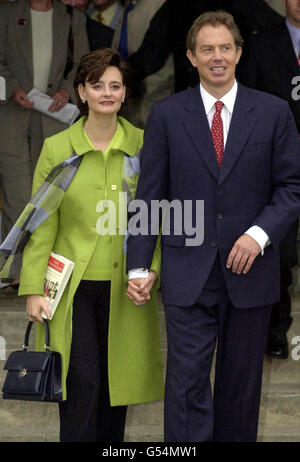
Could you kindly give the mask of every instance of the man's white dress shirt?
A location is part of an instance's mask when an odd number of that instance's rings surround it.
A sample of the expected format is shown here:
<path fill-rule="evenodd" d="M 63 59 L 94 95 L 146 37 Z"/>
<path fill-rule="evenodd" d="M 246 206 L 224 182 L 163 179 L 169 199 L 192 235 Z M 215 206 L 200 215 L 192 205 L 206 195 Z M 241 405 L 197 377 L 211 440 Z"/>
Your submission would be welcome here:
<path fill-rule="evenodd" d="M 221 111 L 221 116 L 223 124 L 224 151 L 226 144 L 229 130 L 234 106 L 236 99 L 238 87 L 236 80 L 235 80 L 234 84 L 230 91 L 223 96 L 219 101 L 223 102 L 224 105 Z M 210 128 L 211 129 L 212 122 L 215 111 L 215 104 L 218 100 L 204 89 L 200 82 L 200 92 Z M 270 242 L 269 237 L 261 227 L 255 225 L 246 230 L 244 234 L 247 234 L 257 242 L 261 248 L 261 253 L 263 256 L 264 249 Z M 148 276 L 148 269 L 139 268 L 139 269 L 130 270 L 128 274 L 129 279 Z"/>

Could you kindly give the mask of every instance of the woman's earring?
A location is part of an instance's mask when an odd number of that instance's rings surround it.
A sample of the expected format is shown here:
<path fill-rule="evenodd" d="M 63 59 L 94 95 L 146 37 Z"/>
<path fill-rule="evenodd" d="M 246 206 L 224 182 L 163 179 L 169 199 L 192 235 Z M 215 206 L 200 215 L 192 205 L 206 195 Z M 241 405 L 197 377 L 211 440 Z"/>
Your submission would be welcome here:
<path fill-rule="evenodd" d="M 121 101 L 123 104 L 125 100 L 125 97 L 123 97 Z"/>
<path fill-rule="evenodd" d="M 84 104 L 86 104 L 87 101 L 85 99 L 81 99 L 81 102 Z"/>

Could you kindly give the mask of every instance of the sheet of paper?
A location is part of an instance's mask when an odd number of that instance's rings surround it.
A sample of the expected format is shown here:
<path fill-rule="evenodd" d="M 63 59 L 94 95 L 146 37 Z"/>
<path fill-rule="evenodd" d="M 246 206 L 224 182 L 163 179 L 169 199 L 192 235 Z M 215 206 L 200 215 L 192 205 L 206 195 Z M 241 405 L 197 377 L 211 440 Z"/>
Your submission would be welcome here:
<path fill-rule="evenodd" d="M 66 124 L 71 125 L 80 113 L 76 105 L 69 103 L 66 104 L 63 108 L 56 112 L 52 112 L 48 111 L 48 109 L 54 100 L 51 97 L 37 89 L 33 88 L 27 95 L 30 101 L 34 102 L 34 109 L 46 115 L 62 122 Z"/>
<path fill-rule="evenodd" d="M 0 76 L 0 100 L 5 100 L 6 98 L 6 82 L 4 78 L 5 77 Z"/>

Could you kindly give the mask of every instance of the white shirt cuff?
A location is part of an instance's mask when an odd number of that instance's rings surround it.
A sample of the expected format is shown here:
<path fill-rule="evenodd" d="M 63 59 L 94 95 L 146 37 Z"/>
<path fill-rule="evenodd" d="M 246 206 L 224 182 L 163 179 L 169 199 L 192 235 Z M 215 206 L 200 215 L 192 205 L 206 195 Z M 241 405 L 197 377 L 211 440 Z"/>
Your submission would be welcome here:
<path fill-rule="evenodd" d="M 251 227 L 244 233 L 251 237 L 258 243 L 261 248 L 261 255 L 264 255 L 264 250 L 271 242 L 268 235 L 265 232 L 262 228 L 256 225 L 255 225 Z"/>
<path fill-rule="evenodd" d="M 149 273 L 148 269 L 143 268 L 139 268 L 137 269 L 129 270 L 128 274 L 128 278 L 129 280 L 135 278 L 147 278 L 149 274 Z"/>

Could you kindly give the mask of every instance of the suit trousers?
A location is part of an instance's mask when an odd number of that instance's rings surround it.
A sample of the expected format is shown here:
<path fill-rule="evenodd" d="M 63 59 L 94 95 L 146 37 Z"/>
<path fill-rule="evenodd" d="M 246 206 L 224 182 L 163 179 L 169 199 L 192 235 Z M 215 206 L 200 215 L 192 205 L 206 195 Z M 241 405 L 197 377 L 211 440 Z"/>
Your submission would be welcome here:
<path fill-rule="evenodd" d="M 27 155 L 27 147 L 25 146 L 22 158 L 11 153 L 0 153 L 0 172 L 1 194 L 1 206 L 2 210 L 1 231 L 1 242 L 5 239 L 8 233 L 17 220 L 31 196 L 32 184 L 32 173 L 29 158 Z"/>
<path fill-rule="evenodd" d="M 108 335 L 110 296 L 110 281 L 92 281 L 82 280 L 76 292 L 73 304 L 73 327 L 70 363 L 67 378 L 67 400 L 59 404 L 60 418 L 60 442 L 122 442 L 124 437 L 127 406 L 110 406 L 108 378 Z"/>
<path fill-rule="evenodd" d="M 287 333 L 292 323 L 293 319 L 291 315 L 291 298 L 289 292 L 289 288 L 293 281 L 293 276 L 292 269 L 284 255 L 280 256 L 280 301 L 272 305 L 271 317 L 270 324 L 270 334 L 273 331 L 277 331 L 283 333 Z"/>
<path fill-rule="evenodd" d="M 297 220 L 280 243 L 279 249 L 280 251 L 280 300 L 276 303 L 272 305 L 270 325 L 270 333 L 276 331 L 282 333 L 286 333 L 289 329 L 293 319 L 291 315 L 291 298 L 289 292 L 289 288 L 293 281 L 293 276 L 292 269 L 297 263 L 297 244 L 298 224 L 298 220 Z"/>
<path fill-rule="evenodd" d="M 1 227 L 1 241 L 3 241 L 23 210 L 25 206 L 31 197 L 32 187 L 32 181 L 35 168 L 37 162 L 43 145 L 43 137 L 41 121 L 41 114 L 32 110 L 26 139 L 24 139 L 24 150 L 20 153 L 4 153 L 0 152 L 0 171 L 1 193 L 2 216 Z M 17 136 L 18 127 L 15 127 Z M 19 276 L 15 275 L 16 279 Z"/>
<path fill-rule="evenodd" d="M 210 441 L 243 442 L 256 441 L 260 400 L 264 353 L 270 317 L 270 307 L 258 307 L 247 309 L 238 309 L 231 304 L 226 288 L 218 256 L 197 303 L 190 307 L 165 305 L 168 347 L 165 399 L 165 442 L 187 442 Z M 217 344 L 215 367 L 214 390 L 212 395 L 211 378 L 211 370 L 216 344 Z"/>

